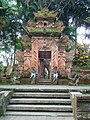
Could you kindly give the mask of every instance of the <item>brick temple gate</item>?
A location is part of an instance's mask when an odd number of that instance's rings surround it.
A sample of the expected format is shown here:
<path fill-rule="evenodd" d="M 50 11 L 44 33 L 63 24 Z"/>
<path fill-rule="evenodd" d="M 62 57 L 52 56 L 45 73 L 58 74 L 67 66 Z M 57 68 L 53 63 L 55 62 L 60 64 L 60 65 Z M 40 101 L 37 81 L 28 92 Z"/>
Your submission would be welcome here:
<path fill-rule="evenodd" d="M 67 36 L 62 36 L 62 31 L 64 30 L 64 26 L 62 21 L 59 21 L 56 19 L 57 13 L 53 11 L 50 11 L 46 8 L 42 9 L 44 10 L 37 12 L 39 13 L 34 13 L 35 17 L 35 21 L 30 21 L 30 19 L 27 23 L 27 28 L 31 36 L 31 38 L 30 38 L 26 35 L 23 36 L 23 40 L 22 42 L 24 49 L 23 55 L 23 59 L 22 62 L 19 62 L 19 70 L 23 73 L 27 72 L 25 71 L 31 71 L 33 67 L 34 68 L 39 78 L 50 79 L 51 79 L 52 73 L 53 75 L 53 71 L 57 66 L 58 70 L 67 71 L 67 68 L 69 72 L 71 68 L 71 66 L 66 64 L 66 48 L 69 43 L 69 40 Z M 21 68 L 22 68 L 22 70 L 20 69 Z"/>

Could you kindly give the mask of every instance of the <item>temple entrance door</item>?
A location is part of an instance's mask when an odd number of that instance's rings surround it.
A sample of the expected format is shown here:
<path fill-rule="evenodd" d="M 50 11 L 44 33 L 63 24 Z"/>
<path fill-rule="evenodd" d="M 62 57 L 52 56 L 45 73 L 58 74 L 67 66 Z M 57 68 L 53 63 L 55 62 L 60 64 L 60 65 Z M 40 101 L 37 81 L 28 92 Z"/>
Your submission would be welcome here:
<path fill-rule="evenodd" d="M 50 79 L 50 70 L 51 56 L 51 51 L 39 51 L 38 56 L 39 54 L 38 58 L 39 56 L 39 77 L 43 79 Z"/>

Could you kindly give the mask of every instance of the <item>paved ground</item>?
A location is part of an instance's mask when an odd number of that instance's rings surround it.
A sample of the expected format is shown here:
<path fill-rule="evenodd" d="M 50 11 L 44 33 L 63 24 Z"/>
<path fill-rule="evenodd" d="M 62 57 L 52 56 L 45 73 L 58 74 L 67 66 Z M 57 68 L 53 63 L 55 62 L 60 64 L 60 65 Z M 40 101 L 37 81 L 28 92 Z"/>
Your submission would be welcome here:
<path fill-rule="evenodd" d="M 5 117 L 0 117 L 0 120 L 75 120 L 71 117 L 64 117 L 66 118 L 62 117 L 55 117 L 41 116 L 3 116 Z"/>

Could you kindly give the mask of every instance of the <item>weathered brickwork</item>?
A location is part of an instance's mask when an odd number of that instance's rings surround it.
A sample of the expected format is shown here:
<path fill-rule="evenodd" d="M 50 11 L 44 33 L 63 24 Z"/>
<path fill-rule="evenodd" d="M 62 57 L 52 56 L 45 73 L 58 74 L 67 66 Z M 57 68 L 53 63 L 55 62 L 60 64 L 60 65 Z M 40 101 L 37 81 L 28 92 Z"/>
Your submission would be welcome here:
<path fill-rule="evenodd" d="M 44 65 L 45 63 L 46 65 L 49 60 L 49 65 L 48 70 L 49 68 L 50 75 L 51 75 L 54 68 L 56 67 L 60 70 L 67 71 L 68 68 L 70 68 L 69 70 L 70 72 L 71 67 L 67 66 L 70 65 L 66 63 L 66 46 L 68 45 L 69 41 L 68 37 L 66 36 L 61 37 L 61 32 L 63 31 L 64 27 L 63 23 L 61 21 L 57 22 L 57 20 L 55 23 L 55 17 L 50 18 L 36 17 L 36 22 L 28 21 L 27 25 L 27 29 L 29 30 L 31 37 L 30 39 L 26 34 L 25 36 L 24 34 L 23 39 L 22 43 L 24 48 L 23 56 L 22 54 L 23 60 L 21 67 L 20 65 L 21 63 L 19 65 L 23 71 L 31 71 L 32 68 L 35 68 L 36 71 L 39 76 L 39 72 L 43 70 Z M 40 50 L 42 53 L 42 56 L 46 56 L 44 57 L 46 58 L 39 58 L 39 54 Z M 51 55 L 46 55 L 47 54 L 49 54 Z M 42 62 L 43 60 L 44 62 Z M 46 61 L 47 61 L 46 63 L 45 62 Z M 49 50 L 49 53 L 48 52 Z M 43 54 L 46 54 L 44 55 Z"/>

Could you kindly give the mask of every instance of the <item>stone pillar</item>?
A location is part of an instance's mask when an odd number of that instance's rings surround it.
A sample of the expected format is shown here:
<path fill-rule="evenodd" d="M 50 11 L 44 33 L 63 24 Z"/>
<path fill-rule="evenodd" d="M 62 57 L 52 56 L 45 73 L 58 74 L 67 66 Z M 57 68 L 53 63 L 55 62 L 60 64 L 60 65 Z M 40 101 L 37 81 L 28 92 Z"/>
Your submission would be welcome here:
<path fill-rule="evenodd" d="M 32 38 L 32 52 L 31 63 L 31 67 L 34 67 L 35 68 L 37 73 L 38 73 L 38 41 L 34 41 L 35 38 Z"/>
<path fill-rule="evenodd" d="M 17 69 L 20 73 L 22 76 L 24 69 L 24 52 L 23 52 L 19 50 L 17 50 L 16 53 L 16 59 L 18 62 L 18 69 Z"/>
<path fill-rule="evenodd" d="M 75 54 L 73 50 L 69 51 L 71 52 L 66 52 L 66 69 L 67 73 L 70 73 L 71 72 L 73 57 L 74 59 L 74 54 Z"/>
<path fill-rule="evenodd" d="M 66 49 L 65 51 L 66 46 L 59 46 L 58 59 L 58 65 L 60 70 L 65 70 L 65 66 L 66 58 Z"/>
<path fill-rule="evenodd" d="M 75 96 L 78 95 L 82 95 L 82 93 L 81 93 L 77 91 L 78 92 L 70 92 L 70 97 L 73 110 L 74 119 L 77 120 L 77 117 L 76 108 L 77 110 L 76 105 Z"/>
<path fill-rule="evenodd" d="M 4 113 L 4 108 L 5 98 L 3 93 L 0 93 L 0 115 L 1 117 Z"/>
<path fill-rule="evenodd" d="M 0 116 L 4 115 L 4 114 L 6 110 L 6 108 L 9 103 L 13 93 L 13 91 L 1 91 L 0 94 Z"/>
<path fill-rule="evenodd" d="M 27 50 L 24 50 L 24 71 L 30 70 L 31 66 L 31 53 L 32 55 L 31 51 Z"/>
<path fill-rule="evenodd" d="M 52 51 L 51 51 L 51 71 L 53 68 L 58 67 L 58 47 L 56 46 L 56 47 L 55 46 L 52 48 Z M 55 49 L 56 48 L 56 49 Z"/>

